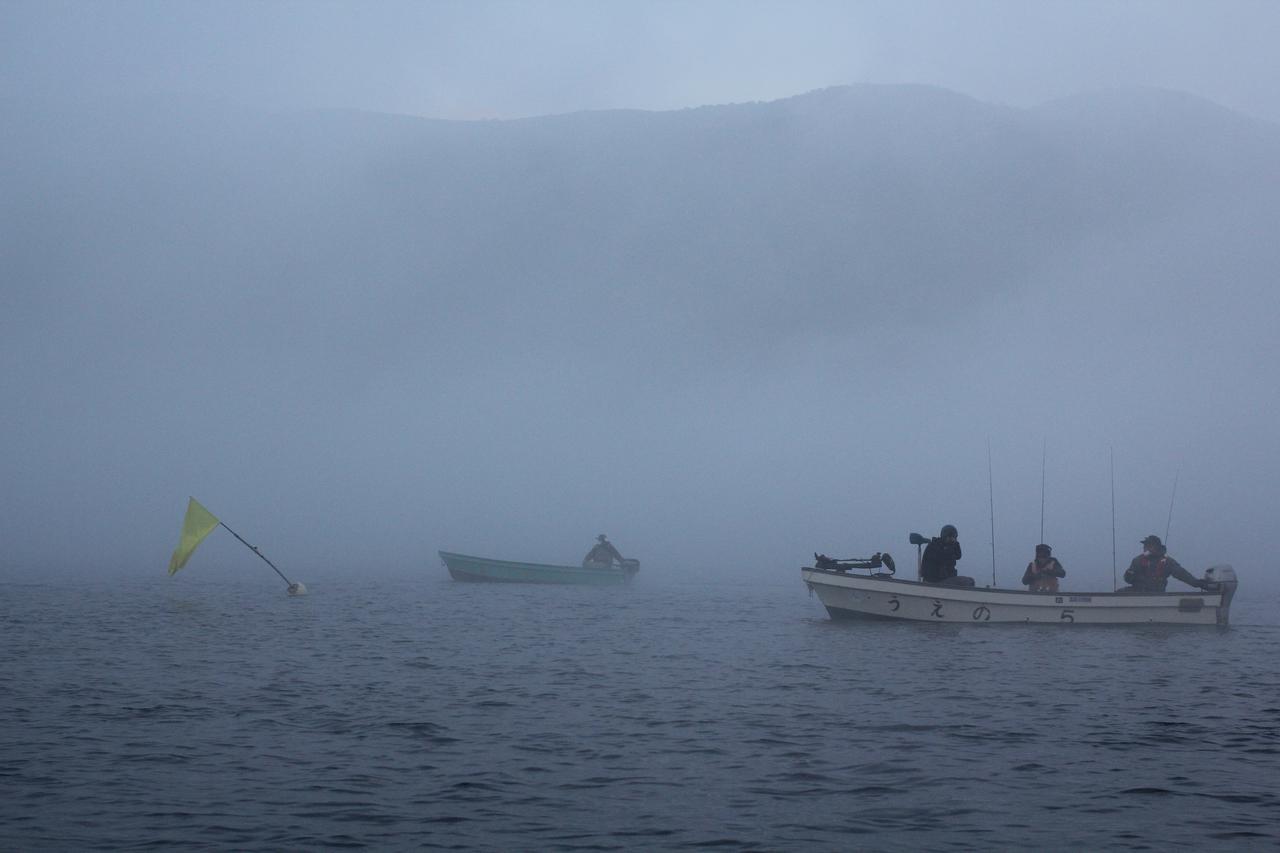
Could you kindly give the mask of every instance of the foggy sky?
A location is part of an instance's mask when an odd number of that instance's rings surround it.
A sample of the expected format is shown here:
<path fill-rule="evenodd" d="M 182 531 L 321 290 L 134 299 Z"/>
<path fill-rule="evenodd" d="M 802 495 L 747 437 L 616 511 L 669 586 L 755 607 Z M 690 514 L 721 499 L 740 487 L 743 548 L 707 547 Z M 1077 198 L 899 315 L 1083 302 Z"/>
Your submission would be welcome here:
<path fill-rule="evenodd" d="M 1000 584 L 1015 584 L 1043 529 L 1077 589 L 1111 582 L 1111 457 L 1115 458 L 1117 560 L 1122 571 L 1145 534 L 1170 532 L 1172 553 L 1196 572 L 1221 560 L 1263 583 L 1280 486 L 1273 435 L 1280 404 L 1275 380 L 1280 152 L 1276 119 L 1270 4 L 502 4 L 36 4 L 0 6 L 0 73 L 3 255 L 0 571 L 3 577 L 162 571 L 191 494 L 294 575 L 437 572 L 435 549 L 571 563 L 604 531 L 653 578 L 791 577 L 814 550 L 847 557 L 887 549 L 908 565 L 907 532 L 959 525 L 968 575 L 990 579 L 992 513 Z M 238 543 L 215 534 L 185 571 L 276 582 Z M 503 122 L 461 121 L 630 108 L 676 112 L 588 114 Z M 796 96 L 826 85 L 884 83 Z"/>
<path fill-rule="evenodd" d="M 675 109 L 706 104 L 770 100 L 829 86 L 863 82 L 939 84 L 984 100 L 1024 107 L 1095 88 L 1150 86 L 1189 92 L 1259 117 L 1280 120 L 1275 44 L 1280 32 L 1280 7 L 1266 0 L 1088 2 L 944 2 L 750 2 L 413 2 L 56 2 L 0 3 L 0 93 L 100 95 L 163 92 L 222 97 L 269 107 L 348 107 L 444 118 L 504 118 L 612 108 Z"/>

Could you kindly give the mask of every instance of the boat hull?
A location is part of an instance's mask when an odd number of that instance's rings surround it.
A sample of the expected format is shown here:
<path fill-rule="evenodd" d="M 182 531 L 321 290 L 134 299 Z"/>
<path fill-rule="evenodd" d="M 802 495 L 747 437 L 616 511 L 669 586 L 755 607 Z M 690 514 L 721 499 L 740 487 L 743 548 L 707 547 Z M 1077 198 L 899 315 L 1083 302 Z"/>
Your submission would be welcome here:
<path fill-rule="evenodd" d="M 453 579 L 465 582 L 500 583 L 524 583 L 570 585 L 616 585 L 629 582 L 638 570 L 638 562 L 633 561 L 626 567 L 592 568 L 516 562 L 491 559 L 440 551 L 439 556 Z"/>
<path fill-rule="evenodd" d="M 807 567 L 802 570 L 802 579 L 819 598 L 833 619 L 879 619 L 953 623 L 1027 623 L 1072 625 L 1091 624 L 1146 624 L 1227 625 L 1234 582 L 1217 590 L 1155 593 L 1077 592 L 1046 593 L 985 588 L 952 587 L 895 579 L 886 575 L 868 576 Z"/>

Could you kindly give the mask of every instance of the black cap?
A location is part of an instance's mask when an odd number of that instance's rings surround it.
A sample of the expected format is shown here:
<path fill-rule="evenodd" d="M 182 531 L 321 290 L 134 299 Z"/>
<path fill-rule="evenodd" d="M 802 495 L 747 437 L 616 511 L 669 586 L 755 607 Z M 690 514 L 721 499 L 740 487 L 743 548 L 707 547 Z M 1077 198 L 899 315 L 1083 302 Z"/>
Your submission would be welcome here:
<path fill-rule="evenodd" d="M 1156 534 L 1151 534 L 1144 538 L 1140 543 L 1144 545 L 1151 545 L 1162 546 L 1162 540 Z"/>
<path fill-rule="evenodd" d="M 1037 544 L 1035 550 L 1037 554 L 1051 554 L 1052 548 L 1046 544 Z"/>

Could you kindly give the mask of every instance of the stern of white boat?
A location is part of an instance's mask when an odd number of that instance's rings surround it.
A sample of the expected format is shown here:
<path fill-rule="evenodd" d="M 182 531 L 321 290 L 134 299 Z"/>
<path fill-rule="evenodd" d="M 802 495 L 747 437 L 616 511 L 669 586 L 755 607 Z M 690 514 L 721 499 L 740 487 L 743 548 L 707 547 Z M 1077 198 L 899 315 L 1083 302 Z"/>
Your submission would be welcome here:
<path fill-rule="evenodd" d="M 1227 564 L 1213 565 L 1205 571 L 1204 579 L 1214 585 L 1222 596 L 1217 615 L 1217 624 L 1224 626 L 1229 625 L 1229 609 L 1238 585 L 1236 574 L 1232 566 Z"/>

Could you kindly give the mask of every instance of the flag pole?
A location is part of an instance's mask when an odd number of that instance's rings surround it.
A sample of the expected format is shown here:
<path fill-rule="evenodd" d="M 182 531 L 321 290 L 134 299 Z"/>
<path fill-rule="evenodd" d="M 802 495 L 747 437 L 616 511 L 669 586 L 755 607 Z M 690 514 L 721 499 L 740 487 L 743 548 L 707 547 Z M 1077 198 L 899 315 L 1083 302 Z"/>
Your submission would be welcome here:
<path fill-rule="evenodd" d="M 219 520 L 219 525 L 226 529 L 254 553 L 260 557 L 265 562 L 282 578 L 291 589 L 297 586 L 294 582 L 290 581 L 268 558 L 259 551 L 257 547 L 250 544 L 246 540 L 224 523 Z"/>

